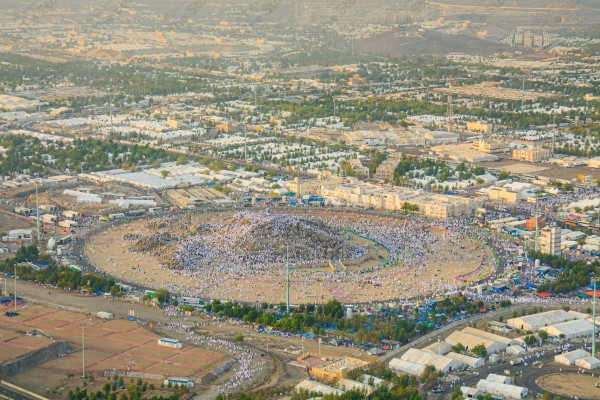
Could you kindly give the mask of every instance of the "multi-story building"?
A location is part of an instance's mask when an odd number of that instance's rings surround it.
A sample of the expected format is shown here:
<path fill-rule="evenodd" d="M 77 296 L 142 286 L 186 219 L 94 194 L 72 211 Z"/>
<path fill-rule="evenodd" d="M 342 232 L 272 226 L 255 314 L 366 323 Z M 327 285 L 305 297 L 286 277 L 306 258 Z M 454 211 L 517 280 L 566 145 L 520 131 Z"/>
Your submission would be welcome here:
<path fill-rule="evenodd" d="M 537 149 L 531 148 L 525 149 L 516 149 L 512 150 L 512 158 L 519 161 L 536 162 L 547 160 L 551 157 L 551 150 L 538 148 Z"/>
<path fill-rule="evenodd" d="M 373 174 L 373 178 L 382 180 L 387 181 L 391 181 L 394 177 L 394 173 L 401 160 L 400 158 L 396 157 L 392 157 L 383 161 L 376 169 L 375 173 Z"/>
<path fill-rule="evenodd" d="M 518 191 L 514 191 L 504 187 L 493 187 L 489 189 L 488 194 L 490 200 L 497 201 L 503 201 L 509 203 L 515 203 L 519 202 L 522 198 L 522 193 Z"/>
<path fill-rule="evenodd" d="M 473 149 L 482 152 L 489 154 L 498 153 L 505 153 L 510 151 L 510 147 L 506 144 L 501 142 L 489 140 L 490 139 L 482 139 L 473 141 Z"/>
<path fill-rule="evenodd" d="M 471 122 L 467 122 L 467 130 L 473 132 L 490 133 L 492 130 L 492 124 L 486 123 L 479 121 L 469 121 Z"/>
<path fill-rule="evenodd" d="M 561 256 L 561 227 L 545 227 L 539 231 L 539 235 L 538 240 L 540 252 L 553 255 Z"/>
<path fill-rule="evenodd" d="M 344 178 L 336 176 L 333 176 L 327 173 L 323 173 L 316 179 L 302 179 L 294 178 L 294 181 L 286 184 L 286 188 L 291 192 L 297 193 L 299 195 L 313 195 L 322 196 L 322 188 L 332 187 L 333 186 L 338 185 L 344 182 L 358 182 L 357 178 Z"/>
<path fill-rule="evenodd" d="M 360 183 L 338 185 L 328 188 L 322 187 L 321 195 L 330 200 L 339 201 L 363 207 L 371 207 L 389 210 L 403 210 L 409 205 L 418 208 L 415 212 L 432 217 L 443 218 L 474 215 L 480 204 L 473 199 L 454 196 L 438 195 L 426 193 L 422 191 L 396 187 L 383 187 L 376 185 Z"/>

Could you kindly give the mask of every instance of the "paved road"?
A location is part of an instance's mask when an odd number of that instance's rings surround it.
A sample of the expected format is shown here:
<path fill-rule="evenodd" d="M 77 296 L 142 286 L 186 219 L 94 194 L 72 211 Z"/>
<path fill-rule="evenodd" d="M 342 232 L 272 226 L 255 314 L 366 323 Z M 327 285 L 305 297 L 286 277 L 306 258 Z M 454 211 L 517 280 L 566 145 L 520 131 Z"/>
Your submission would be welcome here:
<path fill-rule="evenodd" d="M 19 400 L 39 400 L 44 397 L 35 397 L 23 392 L 15 390 L 12 388 L 7 386 L 3 383 L 0 383 L 0 398 L 6 399 Z"/>

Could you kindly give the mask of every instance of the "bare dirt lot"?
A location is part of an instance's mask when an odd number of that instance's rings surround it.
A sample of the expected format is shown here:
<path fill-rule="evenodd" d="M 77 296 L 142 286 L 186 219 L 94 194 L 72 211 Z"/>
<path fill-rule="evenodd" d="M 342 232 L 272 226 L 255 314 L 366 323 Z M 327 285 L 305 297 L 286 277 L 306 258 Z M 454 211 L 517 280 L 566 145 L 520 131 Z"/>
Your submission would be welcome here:
<path fill-rule="evenodd" d="M 45 389 L 63 385 L 69 374 L 80 375 L 82 367 L 82 323 L 84 324 L 85 356 L 86 374 L 101 375 L 106 371 L 132 371 L 162 374 L 166 376 L 201 377 L 224 362 L 229 357 L 221 353 L 187 345 L 180 349 L 166 348 L 157 344 L 160 337 L 139 326 L 136 322 L 120 320 L 109 321 L 74 312 L 55 309 L 33 304 L 18 307 L 19 316 L 10 318 L 0 314 L 0 362 L 4 362 L 47 345 L 56 340 L 68 341 L 71 351 L 65 357 L 59 357 L 35 366 L 25 373 L 10 379 L 18 384 L 24 377 L 34 373 L 37 378 L 35 382 L 29 382 L 24 386 L 42 394 Z M 24 333 L 32 329 L 38 329 L 53 339 L 28 336 Z"/>
<path fill-rule="evenodd" d="M 570 374 L 551 374 L 539 378 L 537 382 L 541 388 L 549 392 L 569 398 L 573 398 L 600 399 L 600 388 L 596 388 L 597 377 L 593 377 L 588 375 Z"/>

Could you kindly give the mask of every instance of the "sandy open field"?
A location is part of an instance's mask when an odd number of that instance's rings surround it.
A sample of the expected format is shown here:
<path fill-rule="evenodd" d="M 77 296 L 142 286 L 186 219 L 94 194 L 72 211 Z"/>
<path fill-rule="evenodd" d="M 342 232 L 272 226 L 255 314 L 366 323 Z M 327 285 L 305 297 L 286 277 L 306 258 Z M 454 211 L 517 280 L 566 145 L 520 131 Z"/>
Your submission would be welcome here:
<path fill-rule="evenodd" d="M 595 386 L 599 378 L 586 375 L 572 374 L 552 374 L 541 377 L 537 382 L 541 388 L 549 392 L 569 398 L 578 397 L 576 398 L 596 399 L 600 399 L 600 389 Z"/>
<path fill-rule="evenodd" d="M 356 271 L 372 267 L 374 256 L 368 265 L 352 265 L 346 273 L 335 273 L 326 268 L 303 269 L 293 270 L 291 274 L 291 300 L 293 304 L 321 302 L 334 298 L 346 303 L 370 302 L 376 300 L 407 299 L 456 288 L 459 283 L 455 278 L 466 275 L 468 280 L 476 280 L 490 273 L 495 263 L 492 254 L 475 240 L 445 232 L 429 229 L 424 222 L 414 234 L 434 237 L 423 251 L 426 255 L 418 260 L 393 264 L 365 271 Z M 172 291 L 178 291 L 186 295 L 251 302 L 256 301 L 274 303 L 285 301 L 286 295 L 285 265 L 268 273 L 237 274 L 218 271 L 173 271 L 161 266 L 160 260 L 152 254 L 131 251 L 132 242 L 122 239 L 127 234 L 148 235 L 147 222 L 143 220 L 110 228 L 88 242 L 84 253 L 97 268 L 123 281 L 136 283 L 155 288 L 167 287 Z M 349 223 L 359 224 L 365 221 L 392 227 L 403 225 L 405 221 L 387 218 L 353 215 L 345 217 Z M 206 223 L 225 216 L 209 215 L 196 216 Z M 373 246 L 372 242 L 359 244 L 363 246 Z M 388 253 L 379 251 L 381 255 L 385 257 Z M 409 261 L 412 254 L 406 254 Z"/>
<path fill-rule="evenodd" d="M 82 364 L 82 331 L 81 324 L 84 323 L 85 353 L 85 364 L 86 372 L 101 375 L 107 370 L 132 371 L 158 373 L 170 376 L 201 377 L 225 361 L 227 357 L 220 353 L 186 345 L 181 349 L 173 349 L 160 346 L 156 343 L 160 337 L 142 328 L 135 322 L 120 320 L 108 321 L 78 313 L 60 310 L 30 304 L 18 309 L 20 315 L 12 319 L 0 314 L 0 363 L 50 344 L 54 341 L 47 338 L 26 336 L 25 332 L 35 328 L 56 340 L 69 342 L 71 352 L 65 356 L 53 359 L 33 368 L 41 374 L 57 374 L 65 376 L 69 373 L 77 374 L 81 372 Z"/>

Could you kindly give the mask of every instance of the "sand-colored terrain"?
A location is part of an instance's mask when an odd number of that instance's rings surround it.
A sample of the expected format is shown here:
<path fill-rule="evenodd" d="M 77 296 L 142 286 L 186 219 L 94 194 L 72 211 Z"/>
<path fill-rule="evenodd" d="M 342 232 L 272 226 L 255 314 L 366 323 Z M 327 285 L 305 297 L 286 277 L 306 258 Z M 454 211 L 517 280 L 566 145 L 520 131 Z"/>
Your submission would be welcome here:
<path fill-rule="evenodd" d="M 576 374 L 572 373 L 568 374 L 562 374 L 552 374 L 544 376 L 538 379 L 537 383 L 545 391 L 569 398 L 600 399 L 600 388 L 596 387 L 596 383 L 598 382 L 598 378 L 583 374 Z"/>

